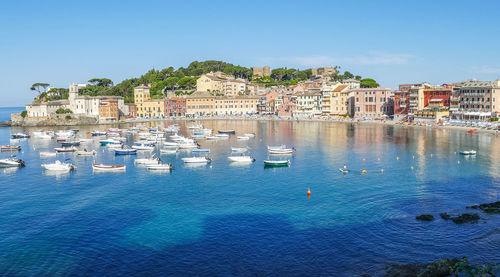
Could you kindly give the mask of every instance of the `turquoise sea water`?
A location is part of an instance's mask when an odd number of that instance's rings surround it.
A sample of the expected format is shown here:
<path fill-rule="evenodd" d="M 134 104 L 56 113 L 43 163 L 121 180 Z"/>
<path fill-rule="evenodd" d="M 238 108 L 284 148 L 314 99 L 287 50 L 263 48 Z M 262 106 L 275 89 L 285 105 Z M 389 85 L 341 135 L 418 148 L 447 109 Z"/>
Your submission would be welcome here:
<path fill-rule="evenodd" d="M 164 161 L 173 163 L 176 168 L 170 173 L 152 173 L 133 165 L 134 156 L 119 156 L 95 143 L 89 147 L 97 150 L 96 162 L 127 164 L 127 173 L 93 173 L 90 165 L 93 159 L 58 153 L 58 159 L 71 158 L 78 168 L 74 173 L 52 176 L 41 169 L 40 163 L 56 158 L 41 159 L 38 153 L 57 146 L 56 142 L 45 142 L 34 139 L 19 141 L 23 149 L 18 155 L 28 163 L 25 168 L 0 170 L 0 272 L 7 275 L 163 275 L 243 276 L 252 275 L 281 276 L 354 276 L 363 274 L 380 275 L 388 264 L 429 262 L 445 257 L 468 256 L 473 263 L 500 263 L 500 215 L 480 214 L 483 219 L 477 224 L 457 225 L 438 216 L 442 211 L 453 214 L 469 212 L 465 206 L 500 200 L 500 138 L 489 134 L 470 135 L 462 131 L 410 128 L 363 124 L 356 125 L 327 122 L 203 121 L 204 126 L 215 130 L 234 129 L 239 133 L 254 132 L 257 138 L 239 143 L 234 136 L 226 141 L 199 141 L 202 148 L 211 148 L 212 165 L 190 167 L 183 165 L 180 158 L 190 155 L 188 151 L 161 156 Z M 292 144 L 297 150 L 289 168 L 266 169 L 262 162 L 267 156 L 266 145 Z M 230 146 L 249 146 L 256 162 L 250 165 L 235 165 L 228 162 Z M 10 132 L 37 130 L 0 128 L 0 144 L 9 144 Z M 437 219 L 432 222 L 416 222 L 415 215 L 431 212 Z M 478 157 L 459 156 L 458 151 L 476 148 Z M 338 169 L 346 163 L 351 173 L 342 174 Z M 184 122 L 177 122 L 183 127 L 181 133 L 187 134 Z M 80 130 L 80 135 L 87 136 L 88 128 Z M 312 193 L 310 200 L 306 193 L 309 187 Z"/>

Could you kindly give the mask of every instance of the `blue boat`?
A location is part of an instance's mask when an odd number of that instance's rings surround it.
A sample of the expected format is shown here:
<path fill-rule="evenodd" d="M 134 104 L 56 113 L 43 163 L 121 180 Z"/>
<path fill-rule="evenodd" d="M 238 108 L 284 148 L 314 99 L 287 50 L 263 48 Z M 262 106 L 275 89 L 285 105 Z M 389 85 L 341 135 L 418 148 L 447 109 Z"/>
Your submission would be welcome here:
<path fill-rule="evenodd" d="M 196 153 L 210 153 L 210 149 L 201 149 L 195 148 L 191 150 L 193 151 L 191 152 Z"/>
<path fill-rule="evenodd" d="M 137 153 L 137 149 L 125 148 L 121 148 L 117 149 L 114 149 L 115 153 L 115 155 L 136 155 Z"/>

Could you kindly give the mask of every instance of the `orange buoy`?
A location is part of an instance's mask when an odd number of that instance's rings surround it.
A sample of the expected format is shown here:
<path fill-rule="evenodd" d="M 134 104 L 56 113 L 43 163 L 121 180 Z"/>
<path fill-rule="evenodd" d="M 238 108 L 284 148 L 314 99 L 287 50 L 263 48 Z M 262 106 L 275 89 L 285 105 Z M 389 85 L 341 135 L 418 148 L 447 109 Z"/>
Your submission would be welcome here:
<path fill-rule="evenodd" d="M 366 170 L 362 170 L 362 174 L 366 174 L 368 172 Z"/>
<path fill-rule="evenodd" d="M 310 188 L 309 190 L 308 188 L 307 193 L 308 198 L 310 198 L 311 194 Z"/>
<path fill-rule="evenodd" d="M 363 158 L 363 162 L 367 161 L 365 160 L 367 159 Z"/>

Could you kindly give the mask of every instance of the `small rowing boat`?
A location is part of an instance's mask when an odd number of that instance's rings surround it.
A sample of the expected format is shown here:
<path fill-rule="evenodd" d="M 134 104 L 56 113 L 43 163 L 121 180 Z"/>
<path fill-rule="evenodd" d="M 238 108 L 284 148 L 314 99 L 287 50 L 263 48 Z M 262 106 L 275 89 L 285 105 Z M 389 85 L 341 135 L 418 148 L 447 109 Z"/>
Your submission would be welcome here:
<path fill-rule="evenodd" d="M 75 152 L 77 149 L 74 147 L 68 147 L 70 148 L 64 147 L 60 147 L 62 148 L 54 148 L 55 151 L 59 153 L 71 152 Z"/>
<path fill-rule="evenodd" d="M 235 134 L 235 130 L 219 130 L 218 133 L 221 134 Z"/>
<path fill-rule="evenodd" d="M 237 140 L 249 140 L 250 138 L 251 137 L 243 136 L 237 136 Z"/>
<path fill-rule="evenodd" d="M 1 146 L 0 147 L 0 151 L 19 151 L 21 150 L 21 146 L 5 145 Z"/>
<path fill-rule="evenodd" d="M 126 166 L 124 165 L 114 165 L 98 164 L 92 163 L 92 166 L 93 170 L 97 171 L 106 172 L 113 172 L 124 171 L 126 170 Z"/>
<path fill-rule="evenodd" d="M 291 165 L 289 160 L 264 160 L 264 166 L 269 167 L 283 167 Z"/>
<path fill-rule="evenodd" d="M 80 150 L 75 152 L 76 155 L 83 156 L 91 156 L 96 155 L 97 152 L 94 150 L 89 151 L 85 149 L 84 150 Z"/>

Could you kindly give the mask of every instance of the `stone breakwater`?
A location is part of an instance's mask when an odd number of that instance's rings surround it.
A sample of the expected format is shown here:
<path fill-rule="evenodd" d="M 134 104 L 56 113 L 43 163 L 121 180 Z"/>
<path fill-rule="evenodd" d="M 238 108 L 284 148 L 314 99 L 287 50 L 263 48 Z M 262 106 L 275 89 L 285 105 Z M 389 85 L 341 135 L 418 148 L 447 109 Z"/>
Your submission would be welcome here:
<path fill-rule="evenodd" d="M 33 118 L 23 117 L 19 114 L 12 114 L 11 119 L 10 126 L 34 127 L 57 126 L 65 126 L 88 125 L 92 125 L 99 124 L 97 118 L 78 115 L 71 114 L 62 114 L 52 118 Z M 66 115 L 70 115 L 67 119 Z"/>

